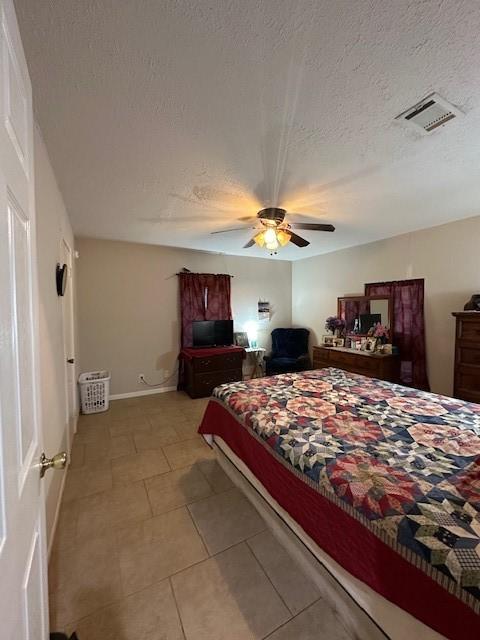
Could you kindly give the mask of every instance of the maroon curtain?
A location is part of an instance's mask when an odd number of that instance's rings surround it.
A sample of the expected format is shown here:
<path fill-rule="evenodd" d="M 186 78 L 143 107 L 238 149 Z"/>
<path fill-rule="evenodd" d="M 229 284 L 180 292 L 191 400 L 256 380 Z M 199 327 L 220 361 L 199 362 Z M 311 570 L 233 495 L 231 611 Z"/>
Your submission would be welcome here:
<path fill-rule="evenodd" d="M 192 322 L 198 320 L 205 320 L 205 314 L 204 308 L 205 290 L 202 274 L 186 273 L 179 273 L 179 280 L 180 303 L 181 323 L 181 347 L 192 346 Z"/>
<path fill-rule="evenodd" d="M 387 296 L 393 299 L 393 320 L 392 343 L 399 348 L 401 362 L 400 379 L 402 384 L 426 391 L 430 391 L 426 368 L 426 355 L 424 309 L 424 279 L 407 280 L 365 284 L 365 296 Z"/>
<path fill-rule="evenodd" d="M 231 276 L 223 274 L 217 275 L 208 275 L 206 282 L 206 297 L 205 320 L 227 320 L 232 319 L 231 304 Z"/>
<path fill-rule="evenodd" d="M 211 274 L 185 273 L 179 273 L 179 281 L 181 324 L 181 347 L 192 347 L 192 322 L 200 320 L 220 320 L 232 318 L 230 297 L 231 293 L 230 276 L 222 274 L 217 275 Z"/>

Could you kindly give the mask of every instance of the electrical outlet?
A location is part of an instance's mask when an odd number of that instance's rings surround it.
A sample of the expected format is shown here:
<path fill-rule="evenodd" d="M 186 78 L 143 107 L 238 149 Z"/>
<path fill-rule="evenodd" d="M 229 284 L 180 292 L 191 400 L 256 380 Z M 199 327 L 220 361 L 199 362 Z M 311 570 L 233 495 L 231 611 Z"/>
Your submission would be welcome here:
<path fill-rule="evenodd" d="M 163 373 L 163 378 L 164 380 L 169 378 L 170 374 L 170 371 L 168 370 L 164 370 Z"/>
<path fill-rule="evenodd" d="M 139 383 L 144 383 L 145 381 L 144 376 L 145 375 L 141 373 L 141 374 L 138 375 L 138 379 L 137 379 Z"/>

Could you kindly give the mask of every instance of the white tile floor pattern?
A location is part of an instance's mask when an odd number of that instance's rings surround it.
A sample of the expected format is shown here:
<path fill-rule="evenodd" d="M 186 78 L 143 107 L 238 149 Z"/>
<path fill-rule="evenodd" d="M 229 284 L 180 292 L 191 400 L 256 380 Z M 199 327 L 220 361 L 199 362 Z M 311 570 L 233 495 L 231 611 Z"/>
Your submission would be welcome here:
<path fill-rule="evenodd" d="M 49 583 L 52 631 L 77 632 L 79 640 L 322 640 L 349 640 L 349 636 L 332 608 L 320 597 L 319 592 L 268 530 L 260 516 L 219 467 L 211 451 L 196 432 L 207 400 L 192 400 L 182 393 L 174 392 L 112 402 L 109 412 L 80 418 L 49 568 Z"/>

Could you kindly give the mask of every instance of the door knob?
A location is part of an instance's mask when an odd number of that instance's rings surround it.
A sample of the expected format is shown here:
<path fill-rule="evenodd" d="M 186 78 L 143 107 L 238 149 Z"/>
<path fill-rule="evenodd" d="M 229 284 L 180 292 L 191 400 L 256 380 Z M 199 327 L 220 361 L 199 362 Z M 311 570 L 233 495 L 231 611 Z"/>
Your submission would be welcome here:
<path fill-rule="evenodd" d="M 74 364 L 75 361 L 74 358 L 69 358 L 68 360 L 67 358 L 67 363 Z"/>
<path fill-rule="evenodd" d="M 68 456 L 66 452 L 62 452 L 57 454 L 51 458 L 47 458 L 43 452 L 40 458 L 40 477 L 43 478 L 47 470 L 51 468 L 56 469 L 63 469 L 66 467 Z"/>

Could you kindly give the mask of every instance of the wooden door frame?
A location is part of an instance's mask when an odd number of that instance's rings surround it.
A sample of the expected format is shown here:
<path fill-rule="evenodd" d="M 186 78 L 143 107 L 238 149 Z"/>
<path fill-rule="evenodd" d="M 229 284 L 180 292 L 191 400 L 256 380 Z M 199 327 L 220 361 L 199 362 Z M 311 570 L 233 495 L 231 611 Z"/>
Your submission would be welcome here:
<path fill-rule="evenodd" d="M 75 328 L 74 285 L 74 249 L 66 238 L 62 236 L 62 256 L 68 255 L 69 259 L 67 263 L 68 275 L 66 295 L 62 300 L 62 320 L 63 334 L 64 356 L 65 381 L 66 414 L 67 422 L 67 442 L 68 450 L 71 450 L 72 441 L 77 428 L 77 418 L 78 400 L 75 393 L 75 386 L 77 365 L 76 360 Z M 73 385 L 70 394 L 69 383 L 69 369 L 72 365 L 66 361 L 70 358 L 75 358 L 75 363 L 73 366 Z M 66 315 L 70 320 L 70 327 L 66 326 Z M 69 310 L 67 315 L 65 307 L 68 303 Z M 69 338 L 71 341 L 71 350 L 68 344 Z"/>

